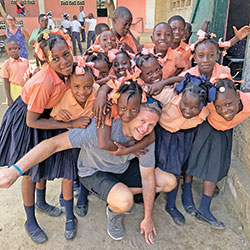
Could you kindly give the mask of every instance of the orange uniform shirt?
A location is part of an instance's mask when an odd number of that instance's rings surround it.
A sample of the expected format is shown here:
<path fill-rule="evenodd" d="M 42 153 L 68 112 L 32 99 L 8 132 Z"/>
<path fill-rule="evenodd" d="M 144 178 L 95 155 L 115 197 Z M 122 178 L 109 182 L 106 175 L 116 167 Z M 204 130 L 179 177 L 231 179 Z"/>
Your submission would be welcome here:
<path fill-rule="evenodd" d="M 52 110 L 50 115 L 56 120 L 58 120 L 56 116 L 60 110 L 64 109 L 70 112 L 72 116 L 72 120 L 74 120 L 81 117 L 82 116 L 87 116 L 91 118 L 93 118 L 93 114 L 92 109 L 94 101 L 96 97 L 97 91 L 99 87 L 99 85 L 94 83 L 92 92 L 90 96 L 88 98 L 86 102 L 84 107 L 80 106 L 80 105 L 76 100 L 73 95 L 71 90 L 69 88 L 64 94 L 64 95 L 60 101 L 60 102 L 55 105 Z"/>
<path fill-rule="evenodd" d="M 28 78 L 30 73 L 31 73 L 30 68 L 29 62 L 27 59 L 20 57 L 16 60 L 12 58 L 10 58 L 5 61 L 2 66 L 1 75 L 2 78 L 8 78 L 10 83 L 16 85 L 20 86 L 24 86 L 25 83 L 27 78 Z"/>
<path fill-rule="evenodd" d="M 62 97 L 64 93 L 68 88 L 68 84 L 63 82 L 52 68 L 48 64 L 46 66 L 25 83 L 24 87 L 22 89 L 21 93 L 21 97 L 24 103 L 28 104 L 28 110 L 34 112 L 39 113 L 43 113 L 44 109 L 48 109 L 53 107 L 59 102 Z"/>
<path fill-rule="evenodd" d="M 226 66 L 220 65 L 217 63 L 216 63 L 213 69 L 212 75 L 210 79 L 210 82 L 214 84 L 216 82 L 220 79 L 226 79 L 224 78 L 231 79 L 232 79 L 231 72 L 230 73 L 230 68 Z M 186 71 L 181 73 L 180 76 L 185 76 L 186 73 L 190 73 L 191 75 L 200 76 L 201 76 L 200 72 L 199 71 L 198 65 L 194 67 L 193 67 Z"/>
<path fill-rule="evenodd" d="M 239 124 L 245 120 L 250 116 L 250 93 L 244 93 L 240 91 L 240 98 L 243 105 L 243 110 L 236 114 L 234 118 L 230 121 L 226 121 L 224 118 L 217 114 L 215 107 L 213 103 L 209 103 L 208 106 L 207 106 L 210 112 L 210 113 L 208 117 L 208 121 L 215 129 L 224 131 L 232 128 Z"/>
<path fill-rule="evenodd" d="M 181 57 L 176 51 L 171 49 L 169 47 L 167 53 L 164 58 L 159 57 L 159 61 L 163 67 L 162 69 L 163 73 L 163 77 L 164 79 L 169 77 L 175 73 L 178 68 L 185 68 L 185 63 L 184 63 L 182 58 Z M 156 55 L 154 51 L 154 49 L 155 45 L 152 43 L 143 48 L 147 49 L 145 51 L 145 52 L 148 51 L 148 53 L 153 53 L 151 54 Z"/>
<path fill-rule="evenodd" d="M 180 55 L 182 59 L 185 64 L 185 69 L 183 70 L 186 70 L 190 68 L 191 66 L 191 52 L 190 45 L 185 43 L 186 42 L 181 41 L 179 47 L 178 47 L 175 49 L 174 50 Z"/>
<path fill-rule="evenodd" d="M 166 130 L 173 133 L 183 129 L 183 130 L 193 128 L 197 126 L 203 122 L 207 117 L 209 113 L 208 109 L 205 107 L 203 107 L 199 115 L 194 117 L 190 119 L 187 119 L 183 117 L 179 107 L 180 101 L 181 103 L 182 94 L 178 95 L 176 93 L 174 89 L 174 88 L 169 87 L 165 87 L 159 95 L 153 97 L 158 100 L 163 104 L 161 117 L 159 122 L 162 127 Z"/>

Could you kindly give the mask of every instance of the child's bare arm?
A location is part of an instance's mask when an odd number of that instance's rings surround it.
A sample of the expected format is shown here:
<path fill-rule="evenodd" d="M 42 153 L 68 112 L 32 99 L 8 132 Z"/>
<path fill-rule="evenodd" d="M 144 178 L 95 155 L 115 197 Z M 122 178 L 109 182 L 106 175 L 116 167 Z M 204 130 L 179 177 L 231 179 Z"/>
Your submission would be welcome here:
<path fill-rule="evenodd" d="M 53 117 L 55 121 L 56 120 L 59 121 L 68 122 L 72 120 L 72 114 L 68 111 L 64 109 L 61 110 Z"/>
<path fill-rule="evenodd" d="M 4 85 L 7 99 L 8 105 L 9 107 L 13 102 L 13 101 L 10 94 L 10 83 L 8 78 L 4 78 Z"/>
<path fill-rule="evenodd" d="M 133 34 L 129 29 L 129 32 L 128 32 L 132 38 L 136 46 L 138 52 L 140 50 L 144 47 L 144 44 L 140 44 L 136 38 L 135 38 Z"/>
<path fill-rule="evenodd" d="M 225 47 L 225 49 L 229 49 L 232 46 L 239 41 L 243 39 L 250 34 L 250 26 L 246 26 L 248 25 L 244 26 L 238 30 L 237 29 L 234 25 L 233 28 L 235 36 L 228 41 L 225 42 L 228 44 L 228 47 Z"/>
<path fill-rule="evenodd" d="M 174 76 L 166 79 L 162 79 L 162 80 L 153 84 L 148 84 L 146 85 L 148 89 L 147 92 L 147 94 L 152 95 L 156 95 L 160 94 L 164 87 L 166 86 L 176 84 L 174 83 L 179 82 L 185 79 L 181 76 Z"/>
<path fill-rule="evenodd" d="M 177 68 L 177 70 L 170 76 L 168 77 L 172 77 L 177 76 L 182 72 L 184 68 Z"/>
<path fill-rule="evenodd" d="M 114 143 L 117 147 L 118 149 L 115 151 L 110 153 L 116 156 L 124 155 L 129 154 L 133 154 L 137 157 L 140 157 L 140 154 L 144 154 L 149 150 L 145 149 L 145 148 L 155 141 L 155 133 L 153 130 L 149 135 L 145 136 L 142 140 L 137 142 L 130 146 L 125 145 L 115 142 Z"/>
<path fill-rule="evenodd" d="M 99 88 L 96 98 L 94 102 L 93 109 L 94 114 L 96 118 L 96 127 L 98 128 L 102 126 L 103 128 L 104 124 L 106 112 L 106 108 L 107 96 L 108 92 L 112 89 L 107 85 L 106 84 Z"/>
<path fill-rule="evenodd" d="M 101 127 L 97 129 L 98 143 L 99 148 L 104 150 L 111 151 L 116 151 L 117 149 L 117 147 L 111 139 L 111 126 L 109 126 L 105 125 L 103 128 Z"/>

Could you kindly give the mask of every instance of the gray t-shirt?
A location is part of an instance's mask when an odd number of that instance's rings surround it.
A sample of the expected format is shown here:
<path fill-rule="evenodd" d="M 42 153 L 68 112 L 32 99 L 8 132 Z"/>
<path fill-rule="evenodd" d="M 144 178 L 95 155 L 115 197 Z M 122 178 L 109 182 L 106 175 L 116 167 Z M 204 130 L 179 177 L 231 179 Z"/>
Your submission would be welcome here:
<path fill-rule="evenodd" d="M 91 175 L 98 171 L 108 172 L 115 173 L 121 173 L 125 172 L 129 165 L 130 160 L 134 158 L 132 154 L 120 156 L 114 156 L 110 154 L 105 150 L 103 150 L 98 147 L 97 130 L 95 124 L 95 119 L 93 119 L 86 129 L 69 129 L 69 139 L 73 148 L 81 148 L 80 153 L 78 159 L 78 173 L 80 177 L 90 176 Z M 123 133 L 122 128 L 121 120 L 117 118 L 112 124 L 111 139 L 120 143 L 125 143 L 131 140 L 126 138 Z M 141 155 L 139 159 L 139 164 L 144 167 L 151 167 L 155 165 L 155 143 L 151 143 L 147 148 L 149 150 L 145 155 Z"/>

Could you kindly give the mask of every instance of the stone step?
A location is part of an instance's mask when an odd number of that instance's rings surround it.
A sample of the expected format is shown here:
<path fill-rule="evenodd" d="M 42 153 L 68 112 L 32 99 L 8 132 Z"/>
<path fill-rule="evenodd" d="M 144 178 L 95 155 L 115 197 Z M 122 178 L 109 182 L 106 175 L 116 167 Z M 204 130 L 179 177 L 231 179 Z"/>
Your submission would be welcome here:
<path fill-rule="evenodd" d="M 250 184 L 249 186 L 250 175 L 247 169 L 243 165 L 239 159 L 235 158 L 232 161 L 228 176 L 225 182 L 225 189 L 223 193 L 223 198 L 230 207 L 231 207 L 232 213 L 236 219 L 242 223 L 243 230 L 248 240 L 250 241 Z"/>

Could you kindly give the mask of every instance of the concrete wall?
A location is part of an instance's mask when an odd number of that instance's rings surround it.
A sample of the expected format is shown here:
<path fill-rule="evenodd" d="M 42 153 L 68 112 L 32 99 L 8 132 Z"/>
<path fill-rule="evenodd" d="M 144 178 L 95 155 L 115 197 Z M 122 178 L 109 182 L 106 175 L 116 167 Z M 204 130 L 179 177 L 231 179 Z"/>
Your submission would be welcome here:
<path fill-rule="evenodd" d="M 156 24 L 163 21 L 167 22 L 169 18 L 173 16 L 174 15 L 181 15 L 188 23 L 189 21 L 191 16 L 193 3 L 193 0 L 188 1 L 188 0 L 183 1 L 183 0 L 178 1 L 170 0 L 156 0 L 155 13 L 155 24 Z M 176 4 L 180 4 L 180 7 L 174 7 L 173 3 L 176 2 Z M 187 6 L 181 7 L 181 6 L 183 4 Z"/>

